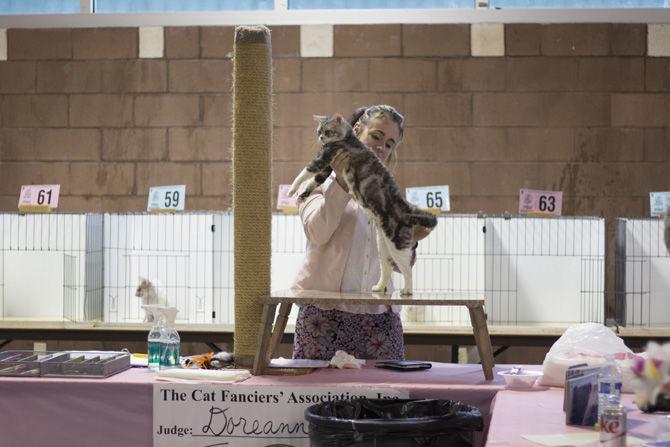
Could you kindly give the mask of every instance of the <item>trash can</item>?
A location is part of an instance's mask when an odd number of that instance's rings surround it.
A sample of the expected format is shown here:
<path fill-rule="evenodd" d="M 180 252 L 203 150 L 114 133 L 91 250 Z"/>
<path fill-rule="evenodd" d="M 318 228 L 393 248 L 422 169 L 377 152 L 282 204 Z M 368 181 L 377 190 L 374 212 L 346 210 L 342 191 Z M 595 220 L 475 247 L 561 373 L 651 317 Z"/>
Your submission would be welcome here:
<path fill-rule="evenodd" d="M 308 407 L 305 411 L 305 418 L 309 422 L 310 440 L 311 447 L 378 446 L 389 447 L 431 446 L 468 447 L 473 445 L 473 432 L 483 430 L 483 419 L 479 409 L 461 402 L 448 400 L 384 399 L 369 399 L 362 398 L 327 402 Z"/>

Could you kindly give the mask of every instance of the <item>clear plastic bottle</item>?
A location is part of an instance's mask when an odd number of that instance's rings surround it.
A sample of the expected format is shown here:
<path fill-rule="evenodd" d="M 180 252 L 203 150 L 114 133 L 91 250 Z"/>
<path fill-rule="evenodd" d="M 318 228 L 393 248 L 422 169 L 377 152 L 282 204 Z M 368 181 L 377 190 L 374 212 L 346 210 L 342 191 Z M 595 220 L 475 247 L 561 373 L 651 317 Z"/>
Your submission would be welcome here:
<path fill-rule="evenodd" d="M 618 365 L 614 359 L 613 355 L 607 355 L 607 364 L 603 366 L 602 372 L 600 374 L 598 380 L 598 420 L 599 422 L 603 411 L 609 406 L 615 406 L 620 403 L 620 399 L 622 384 L 622 372 Z"/>
<path fill-rule="evenodd" d="M 162 335 L 164 331 L 161 319 L 159 316 L 158 306 L 153 306 L 145 305 L 147 306 L 142 306 L 146 313 L 153 316 L 153 324 L 150 330 L 147 338 L 148 348 L 147 352 L 148 358 L 148 369 L 152 371 L 158 371 L 160 366 L 160 362 L 162 347 Z"/>
<path fill-rule="evenodd" d="M 175 327 L 175 322 L 178 309 L 174 307 L 166 307 L 161 310 L 163 314 L 165 323 L 163 330 L 163 334 L 161 338 L 162 347 L 160 359 L 160 369 L 176 368 L 180 367 L 180 337 Z"/>

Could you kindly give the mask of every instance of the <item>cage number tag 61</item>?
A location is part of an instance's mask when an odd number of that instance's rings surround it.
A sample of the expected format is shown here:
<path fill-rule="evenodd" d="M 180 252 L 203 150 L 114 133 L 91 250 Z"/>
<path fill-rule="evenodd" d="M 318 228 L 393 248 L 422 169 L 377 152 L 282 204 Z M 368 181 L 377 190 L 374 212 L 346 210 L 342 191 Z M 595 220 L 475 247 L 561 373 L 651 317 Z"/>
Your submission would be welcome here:
<path fill-rule="evenodd" d="M 166 211 L 170 212 L 177 211 L 183 211 L 185 203 L 185 195 L 186 185 L 172 185 L 170 186 L 164 186 L 150 187 L 148 200 L 147 211 L 152 211 L 157 212 Z"/>
<path fill-rule="evenodd" d="M 441 185 L 439 186 L 415 187 L 406 188 L 406 200 L 420 208 L 425 209 L 431 209 L 438 210 L 441 212 L 446 212 L 450 210 L 449 187 L 448 185 Z"/>
<path fill-rule="evenodd" d="M 18 206 L 19 210 L 23 212 L 48 212 L 58 207 L 60 185 L 22 185 L 20 195 Z"/>
<path fill-rule="evenodd" d="M 520 189 L 519 208 L 519 214 L 527 214 L 538 213 L 549 214 L 560 217 L 562 209 L 562 191 L 546 191 L 526 189 Z"/>

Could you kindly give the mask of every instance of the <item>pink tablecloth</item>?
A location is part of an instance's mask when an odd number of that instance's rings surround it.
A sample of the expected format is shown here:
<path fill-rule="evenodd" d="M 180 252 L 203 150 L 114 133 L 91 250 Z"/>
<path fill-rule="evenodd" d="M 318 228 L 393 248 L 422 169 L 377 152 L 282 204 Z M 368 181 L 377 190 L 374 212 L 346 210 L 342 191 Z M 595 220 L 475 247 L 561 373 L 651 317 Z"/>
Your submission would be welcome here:
<path fill-rule="evenodd" d="M 82 379 L 0 378 L 0 433 L 6 445 L 38 447 L 43 446 L 128 446 L 139 447 L 152 445 L 152 387 L 155 380 L 154 374 L 144 369 L 132 369 L 104 380 Z M 358 370 L 320 370 L 308 375 L 294 376 L 267 376 L 253 377 L 238 386 L 265 385 L 350 387 L 382 386 L 409 389 L 411 398 L 432 398 L 460 400 L 480 408 L 488 426 L 490 404 L 494 396 L 503 386 L 498 377 L 492 382 L 486 382 L 480 365 L 448 364 L 433 363 L 433 369 L 414 372 L 401 372 L 369 367 Z"/>
<path fill-rule="evenodd" d="M 548 388 L 544 387 L 526 391 L 503 390 L 494 397 L 492 416 L 486 444 L 487 447 L 511 446 L 518 447 L 539 445 L 522 438 L 522 435 L 540 435 L 570 433 L 585 431 L 593 431 L 593 428 L 572 426 L 565 425 L 565 414 L 562 409 L 563 399 L 563 388 Z M 664 417 L 641 413 L 633 402 L 634 395 L 630 394 L 623 394 L 622 402 L 627 409 L 628 433 L 633 436 L 647 440 L 652 439 L 652 417 Z"/>

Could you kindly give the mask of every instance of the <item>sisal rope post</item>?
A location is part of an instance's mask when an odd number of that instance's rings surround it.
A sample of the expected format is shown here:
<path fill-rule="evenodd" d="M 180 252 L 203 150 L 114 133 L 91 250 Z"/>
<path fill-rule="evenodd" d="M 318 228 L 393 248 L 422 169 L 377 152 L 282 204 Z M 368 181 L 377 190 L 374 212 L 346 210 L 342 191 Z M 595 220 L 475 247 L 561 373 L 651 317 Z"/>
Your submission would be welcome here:
<path fill-rule="evenodd" d="M 233 77 L 233 186 L 235 318 L 234 353 L 236 364 L 243 367 L 251 367 L 255 356 L 262 310 L 260 298 L 270 293 L 271 257 L 271 156 L 272 132 L 272 63 L 270 30 L 264 26 L 240 26 L 235 29 L 235 39 Z"/>

